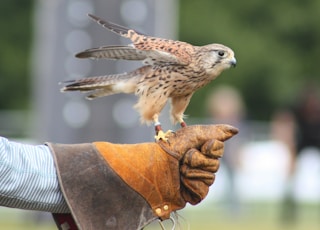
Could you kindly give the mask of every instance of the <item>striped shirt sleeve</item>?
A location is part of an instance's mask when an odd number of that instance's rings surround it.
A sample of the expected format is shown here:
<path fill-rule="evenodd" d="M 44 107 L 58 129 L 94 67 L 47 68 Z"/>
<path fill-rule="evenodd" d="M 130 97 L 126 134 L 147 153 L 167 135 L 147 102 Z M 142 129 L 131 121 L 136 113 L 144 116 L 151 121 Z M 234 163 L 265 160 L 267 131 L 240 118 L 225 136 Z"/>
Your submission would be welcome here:
<path fill-rule="evenodd" d="M 15 208 L 33 210 L 46 211 L 56 213 L 66 213 L 70 212 L 60 189 L 52 155 L 48 147 L 44 145 L 31 145 L 18 143 L 7 140 L 6 138 L 0 137 L 0 205 Z"/>

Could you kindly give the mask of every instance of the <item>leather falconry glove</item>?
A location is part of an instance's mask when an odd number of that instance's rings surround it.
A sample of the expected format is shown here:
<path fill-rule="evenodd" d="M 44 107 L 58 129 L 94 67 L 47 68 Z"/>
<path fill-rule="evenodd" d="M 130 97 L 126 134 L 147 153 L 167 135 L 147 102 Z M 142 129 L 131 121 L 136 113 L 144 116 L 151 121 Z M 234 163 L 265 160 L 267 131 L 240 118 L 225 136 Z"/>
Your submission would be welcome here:
<path fill-rule="evenodd" d="M 196 125 L 182 128 L 169 136 L 168 142 L 160 141 L 153 143 L 129 144 L 115 144 L 107 142 L 95 142 L 91 144 L 77 144 L 73 145 L 49 144 L 54 155 L 61 187 L 72 214 L 79 229 L 141 229 L 153 220 L 158 219 L 164 220 L 169 218 L 171 212 L 184 208 L 187 202 L 194 205 L 198 203 L 205 198 L 209 190 L 209 186 L 213 184 L 215 177 L 214 173 L 219 169 L 219 158 L 223 156 L 224 141 L 230 138 L 239 131 L 230 125 Z"/>

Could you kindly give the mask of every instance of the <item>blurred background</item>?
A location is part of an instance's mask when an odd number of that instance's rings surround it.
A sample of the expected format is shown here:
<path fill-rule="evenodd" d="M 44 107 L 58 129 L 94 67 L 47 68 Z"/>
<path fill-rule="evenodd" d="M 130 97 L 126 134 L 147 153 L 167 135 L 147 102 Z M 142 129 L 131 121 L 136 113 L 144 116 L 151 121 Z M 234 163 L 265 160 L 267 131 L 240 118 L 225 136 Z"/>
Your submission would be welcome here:
<path fill-rule="evenodd" d="M 230 47 L 236 52 L 237 68 L 226 71 L 209 85 L 195 93 L 186 112 L 188 124 L 230 123 L 239 128 L 241 133 L 226 144 L 226 151 L 214 185 L 211 189 L 207 199 L 198 206 L 185 208 L 178 217 L 181 227 L 195 229 L 287 229 L 318 229 L 320 225 L 320 182 L 318 178 L 320 174 L 320 97 L 320 73 L 318 67 L 320 56 L 320 1 L 313 0 L 297 1 L 265 1 L 171 0 L 110 0 L 104 1 L 72 0 L 22 1 L 13 0 L 0 2 L 0 78 L 0 134 L 14 140 L 38 144 L 47 141 L 66 143 L 75 143 L 102 140 L 124 143 L 152 141 L 153 127 L 140 126 L 138 114 L 132 107 L 136 100 L 135 96 L 117 95 L 88 102 L 81 93 L 61 94 L 59 82 L 70 79 L 130 71 L 141 64 L 137 62 L 76 60 L 74 54 L 85 49 L 104 45 L 129 44 L 127 40 L 120 38 L 89 20 L 86 14 L 91 13 L 116 23 L 130 27 L 151 35 L 185 41 L 195 45 L 203 45 L 211 43 L 221 43 Z M 55 229 L 49 214 L 0 208 L 0 229 Z M 165 110 L 160 118 L 165 129 L 172 129 Z M 173 224 L 168 220 L 165 224 L 169 229 Z M 147 229 L 160 229 L 157 224 Z"/>

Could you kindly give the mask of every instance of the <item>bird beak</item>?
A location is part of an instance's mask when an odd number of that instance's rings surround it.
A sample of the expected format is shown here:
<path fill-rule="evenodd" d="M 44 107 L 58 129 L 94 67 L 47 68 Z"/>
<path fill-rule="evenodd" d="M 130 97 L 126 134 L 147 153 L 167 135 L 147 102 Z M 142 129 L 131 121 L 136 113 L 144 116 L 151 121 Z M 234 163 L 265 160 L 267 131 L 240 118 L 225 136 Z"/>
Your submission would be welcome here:
<path fill-rule="evenodd" d="M 234 57 L 229 61 L 231 62 L 229 62 L 232 67 L 236 67 L 237 62 L 235 58 Z"/>

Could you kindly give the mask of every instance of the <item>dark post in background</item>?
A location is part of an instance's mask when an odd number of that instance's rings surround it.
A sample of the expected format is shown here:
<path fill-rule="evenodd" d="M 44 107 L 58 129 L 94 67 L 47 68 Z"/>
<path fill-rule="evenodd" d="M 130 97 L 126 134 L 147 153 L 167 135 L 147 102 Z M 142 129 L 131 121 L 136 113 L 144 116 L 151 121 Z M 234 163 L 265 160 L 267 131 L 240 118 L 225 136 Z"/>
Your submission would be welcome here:
<path fill-rule="evenodd" d="M 64 1 L 60 0 L 37 1 L 35 12 L 35 26 L 33 56 L 33 78 L 34 95 L 33 133 L 36 140 L 43 141 L 49 141 L 63 143 L 74 143 L 104 140 L 112 142 L 125 143 L 152 141 L 154 134 L 153 126 L 140 125 L 139 115 L 132 107 L 136 102 L 137 98 L 132 95 L 114 95 L 90 101 L 86 100 L 84 95 L 78 92 L 60 93 L 61 86 L 57 83 L 65 80 L 100 75 L 119 73 L 132 70 L 142 64 L 138 62 L 103 60 L 87 60 L 74 58 L 74 54 L 85 49 L 107 45 L 127 44 L 131 41 L 120 37 L 105 29 L 87 17 L 86 13 L 91 13 L 105 19 L 140 31 L 148 34 L 172 39 L 176 38 L 177 10 L 176 1 L 168 0 L 107 0 L 103 1 L 75 0 Z M 172 129 L 169 123 L 167 107 L 160 118 L 164 129 Z"/>

